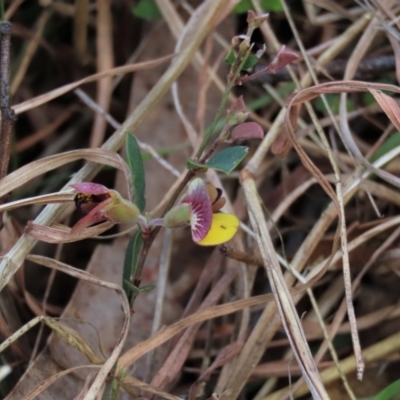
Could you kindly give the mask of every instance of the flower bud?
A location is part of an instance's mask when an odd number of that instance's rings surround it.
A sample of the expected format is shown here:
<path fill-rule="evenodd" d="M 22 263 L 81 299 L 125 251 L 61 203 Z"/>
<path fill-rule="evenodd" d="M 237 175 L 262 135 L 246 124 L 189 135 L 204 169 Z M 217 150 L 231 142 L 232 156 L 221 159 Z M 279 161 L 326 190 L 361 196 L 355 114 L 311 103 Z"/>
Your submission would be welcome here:
<path fill-rule="evenodd" d="M 190 225 L 191 209 L 190 204 L 180 204 L 168 211 L 164 218 L 164 223 L 165 227 L 170 228 L 175 228 L 184 227 Z"/>
<path fill-rule="evenodd" d="M 136 222 L 140 214 L 138 207 L 133 203 L 122 198 L 117 197 L 105 207 L 104 212 L 104 216 L 110 221 L 116 223 L 123 223 Z"/>

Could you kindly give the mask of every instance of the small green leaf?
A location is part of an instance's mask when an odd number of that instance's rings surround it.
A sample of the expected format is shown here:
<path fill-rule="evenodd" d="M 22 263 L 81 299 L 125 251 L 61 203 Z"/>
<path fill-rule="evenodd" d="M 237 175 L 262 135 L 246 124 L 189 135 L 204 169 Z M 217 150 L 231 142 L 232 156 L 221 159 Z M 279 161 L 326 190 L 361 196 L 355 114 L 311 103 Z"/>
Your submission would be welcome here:
<path fill-rule="evenodd" d="M 247 58 L 242 67 L 242 70 L 247 70 L 251 69 L 258 63 L 259 59 L 257 56 L 250 54 Z M 232 66 L 235 62 L 236 60 L 236 56 L 235 52 L 231 49 L 230 49 L 224 60 L 225 63 Z"/>
<path fill-rule="evenodd" d="M 247 70 L 251 69 L 258 63 L 259 59 L 259 58 L 254 55 L 250 54 L 247 58 L 242 67 L 242 70 Z"/>
<path fill-rule="evenodd" d="M 370 162 L 374 162 L 393 149 L 400 146 L 400 132 L 396 132 L 390 136 L 376 151 L 370 158 L 369 160 Z"/>
<path fill-rule="evenodd" d="M 397 380 L 388 386 L 377 395 L 372 399 L 374 400 L 392 400 L 399 399 L 400 397 L 400 380 Z"/>
<path fill-rule="evenodd" d="M 248 151 L 248 147 L 244 146 L 234 146 L 223 150 L 210 158 L 206 164 L 210 168 L 223 172 L 227 174 L 231 173 L 237 166 L 245 157 Z"/>
<path fill-rule="evenodd" d="M 249 10 L 253 10 L 252 0 L 242 0 L 232 9 L 232 13 L 241 14 L 241 13 L 245 13 Z"/>
<path fill-rule="evenodd" d="M 187 170 L 188 169 L 200 169 L 203 171 L 207 171 L 208 167 L 207 165 L 199 163 L 194 160 L 189 158 L 186 163 Z"/>
<path fill-rule="evenodd" d="M 156 285 L 154 285 L 148 284 L 150 285 L 145 285 L 139 288 L 140 293 L 146 292 L 154 289 L 155 287 L 156 289 Z"/>
<path fill-rule="evenodd" d="M 265 11 L 270 11 L 279 12 L 283 11 L 283 7 L 281 1 L 282 0 L 261 0 L 260 3 L 261 8 Z M 254 10 L 253 5 L 251 0 L 242 0 L 233 8 L 232 12 L 238 14 L 242 13 L 246 13 L 249 10 Z"/>
<path fill-rule="evenodd" d="M 265 11 L 268 11 L 279 12 L 283 11 L 283 7 L 281 1 L 282 0 L 261 0 L 260 4 L 262 9 Z"/>
<path fill-rule="evenodd" d="M 135 292 L 135 287 L 131 282 L 131 278 L 135 273 L 138 259 L 140 251 L 142 247 L 143 240 L 141 231 L 137 230 L 133 235 L 128 244 L 127 249 L 125 254 L 123 274 L 123 282 L 122 286 L 128 298 L 129 302 L 131 301 L 133 294 L 139 294 Z"/>
<path fill-rule="evenodd" d="M 146 204 L 145 193 L 145 176 L 143 162 L 140 149 L 136 139 L 132 134 L 128 132 L 126 142 L 127 161 L 131 171 L 132 177 L 132 181 L 134 192 L 134 200 L 140 211 L 144 210 Z"/>
<path fill-rule="evenodd" d="M 162 16 L 161 12 L 160 12 L 156 3 L 155 0 L 139 0 L 138 2 L 132 9 L 133 14 L 137 17 L 147 20 L 153 20 L 161 18 Z"/>
<path fill-rule="evenodd" d="M 129 281 L 128 280 L 124 280 L 124 283 L 134 295 L 138 295 L 140 292 L 141 291 L 140 288 L 134 285 Z"/>
<path fill-rule="evenodd" d="M 229 65 L 233 65 L 235 63 L 236 57 L 235 52 L 231 49 L 230 49 L 224 60 L 225 63 Z"/>

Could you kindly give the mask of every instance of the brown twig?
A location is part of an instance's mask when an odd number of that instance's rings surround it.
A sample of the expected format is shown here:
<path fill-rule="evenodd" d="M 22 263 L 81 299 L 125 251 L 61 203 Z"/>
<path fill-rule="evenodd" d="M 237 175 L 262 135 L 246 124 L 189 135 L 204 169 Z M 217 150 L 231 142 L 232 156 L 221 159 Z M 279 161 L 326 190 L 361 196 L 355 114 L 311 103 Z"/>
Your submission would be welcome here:
<path fill-rule="evenodd" d="M 381 72 L 394 71 L 396 66 L 394 55 L 386 55 L 382 56 L 374 57 L 363 59 L 359 64 L 354 79 L 359 80 L 365 80 L 370 77 L 378 76 L 383 73 Z M 339 59 L 330 62 L 330 63 L 318 72 L 317 74 L 330 76 L 334 78 L 343 78 L 344 72 L 347 66 L 348 60 Z M 254 79 L 254 82 L 273 84 L 286 81 L 291 81 L 291 77 L 287 68 L 285 68 L 275 73 L 266 73 Z M 255 68 L 255 72 L 265 68 L 265 63 L 260 63 Z M 299 72 L 298 66 L 291 66 L 295 73 Z"/>
<path fill-rule="evenodd" d="M 253 255 L 251 255 L 226 245 L 221 245 L 219 248 L 220 252 L 226 256 L 226 257 L 243 262 L 247 264 L 255 266 L 259 266 L 263 265 L 263 261 L 260 257 Z"/>
<path fill-rule="evenodd" d="M 2 21 L 0 24 L 0 32 L 1 36 L 0 41 L 0 99 L 1 121 L 0 152 L 0 179 L 4 178 L 7 174 L 11 150 L 11 141 L 13 124 L 16 118 L 14 111 L 9 107 L 10 87 L 10 43 L 12 26 L 10 22 L 6 21 Z M 0 199 L 0 204 L 4 204 L 8 201 L 9 195 L 6 195 Z M 2 217 L 2 213 L 0 213 L 0 230 L 3 226 Z"/>

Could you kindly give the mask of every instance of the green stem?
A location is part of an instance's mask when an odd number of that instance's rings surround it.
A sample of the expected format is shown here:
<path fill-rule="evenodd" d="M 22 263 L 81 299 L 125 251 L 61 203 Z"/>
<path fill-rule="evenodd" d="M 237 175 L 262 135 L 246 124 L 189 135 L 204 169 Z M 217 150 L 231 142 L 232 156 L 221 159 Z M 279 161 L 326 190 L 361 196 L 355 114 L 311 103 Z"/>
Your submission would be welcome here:
<path fill-rule="evenodd" d="M 102 400 L 116 400 L 117 398 L 118 393 L 119 389 L 119 382 L 118 380 L 114 378 L 110 378 L 110 380 L 106 385 L 105 389 L 102 396 Z M 113 367 L 109 374 L 110 376 L 114 376 L 115 371 L 117 366 L 117 362 L 116 362 Z"/>
<path fill-rule="evenodd" d="M 213 134 L 216 126 L 221 117 L 222 114 L 224 110 L 231 91 L 234 85 L 234 80 L 233 80 L 228 83 L 228 85 L 225 90 L 216 114 L 214 119 L 212 123 L 207 129 L 205 133 L 204 138 L 200 147 L 197 153 L 196 154 L 196 158 L 199 158 L 207 145 L 207 144 L 209 140 Z"/>
<path fill-rule="evenodd" d="M 141 251 L 133 278 L 133 283 L 136 287 L 140 287 L 142 271 L 143 271 L 144 264 L 151 246 L 155 239 L 161 227 L 160 226 L 153 228 L 147 235 L 145 232 L 143 239 L 143 243 Z M 163 217 L 173 206 L 178 197 L 187 184 L 192 178 L 195 174 L 193 170 L 189 170 L 186 174 L 182 181 L 169 201 L 162 214 Z M 133 307 L 133 305 L 138 294 L 134 293 L 132 297 L 131 304 L 131 310 Z"/>
<path fill-rule="evenodd" d="M 219 121 L 224 110 L 230 94 L 233 88 L 236 84 L 236 81 L 239 76 L 243 66 L 251 53 L 252 45 L 246 51 L 243 56 L 239 64 L 233 67 L 235 72 L 230 74 L 232 76 L 228 83 L 223 94 L 221 101 L 214 119 L 212 123 L 206 131 L 201 145 L 196 155 L 196 159 L 200 158 L 200 157 L 208 143 L 209 140 L 214 133 L 216 127 L 218 122 Z"/>
<path fill-rule="evenodd" d="M 244 64 L 250 54 L 252 46 L 251 46 L 244 52 L 243 56 L 238 55 L 239 62 L 232 67 L 232 72 L 228 75 L 231 77 L 225 90 L 213 122 L 206 132 L 202 143 L 195 157 L 199 158 L 203 152 L 209 140 L 213 134 L 216 126 L 222 114 L 228 100 L 230 93 L 235 85 Z M 161 227 L 154 227 L 151 231 L 143 233 L 143 243 L 141 251 L 133 278 L 132 278 L 134 286 L 140 287 L 142 271 L 149 251 Z M 188 183 L 196 173 L 194 170 L 189 170 L 178 187 L 166 206 L 162 215 L 163 216 L 172 208 L 179 195 Z M 131 302 L 131 310 L 138 294 L 134 292 Z"/>

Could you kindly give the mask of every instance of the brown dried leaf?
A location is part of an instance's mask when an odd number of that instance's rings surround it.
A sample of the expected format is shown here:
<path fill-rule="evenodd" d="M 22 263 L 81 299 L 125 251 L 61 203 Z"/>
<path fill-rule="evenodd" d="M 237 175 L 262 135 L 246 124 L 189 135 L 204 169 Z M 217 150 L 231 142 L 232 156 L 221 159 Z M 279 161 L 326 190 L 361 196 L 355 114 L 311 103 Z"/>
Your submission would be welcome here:
<path fill-rule="evenodd" d="M 396 128 L 400 131 L 400 109 L 396 101 L 391 97 L 385 94 L 379 90 L 369 88 L 369 91 L 374 97 L 385 113 Z"/>
<path fill-rule="evenodd" d="M 57 224 L 56 227 L 52 227 L 36 224 L 31 221 L 29 221 L 25 230 L 25 233 L 37 239 L 47 243 L 69 243 L 97 236 L 109 229 L 114 225 L 112 222 L 107 221 L 92 227 L 88 227 L 81 231 L 73 233 L 71 228 L 66 226 Z"/>

